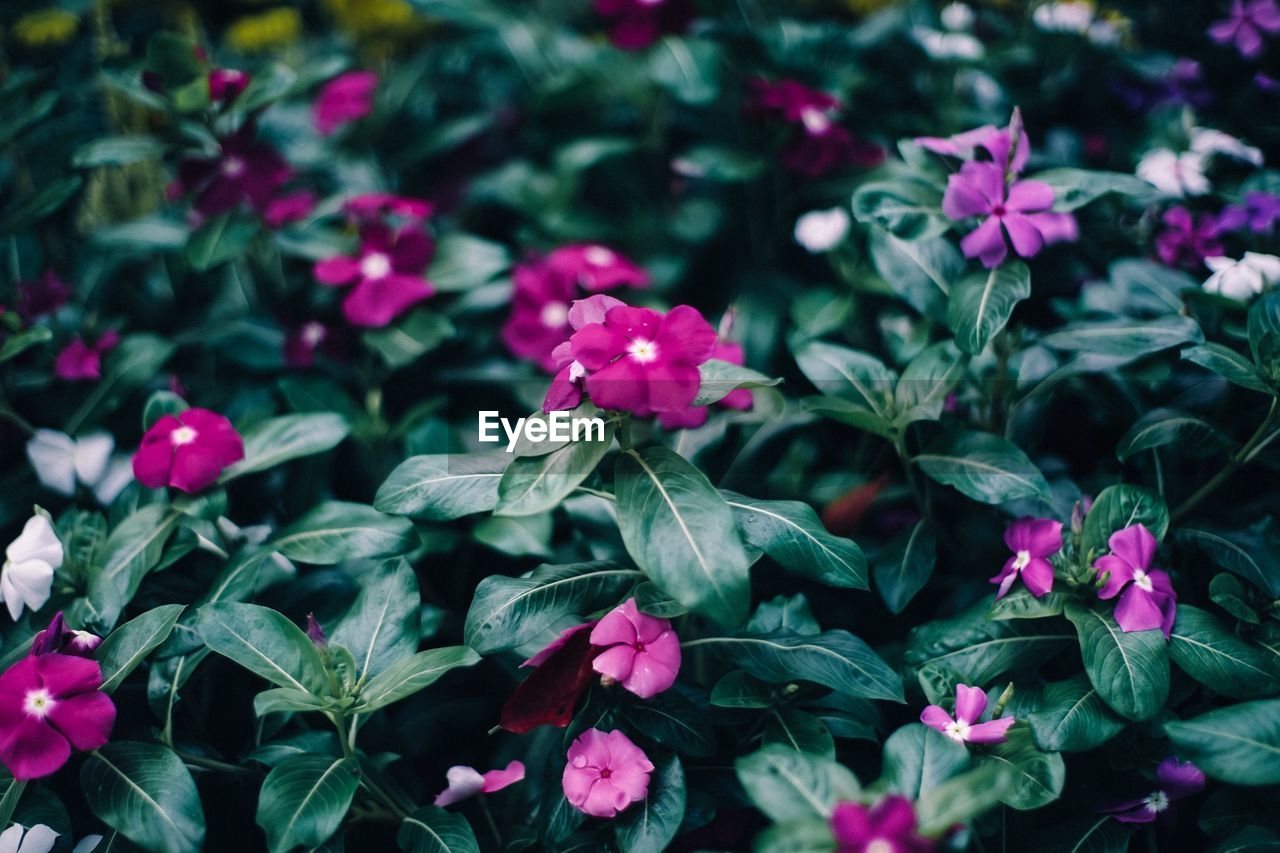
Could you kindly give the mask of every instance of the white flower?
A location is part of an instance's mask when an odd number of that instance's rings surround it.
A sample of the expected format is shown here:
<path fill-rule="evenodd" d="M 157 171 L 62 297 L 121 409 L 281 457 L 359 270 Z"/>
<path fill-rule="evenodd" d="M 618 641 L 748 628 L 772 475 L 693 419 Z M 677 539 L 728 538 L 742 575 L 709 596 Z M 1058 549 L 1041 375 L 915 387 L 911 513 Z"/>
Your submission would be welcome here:
<path fill-rule="evenodd" d="M 45 487 L 67 496 L 74 494 L 77 481 L 93 490 L 99 501 L 108 505 L 132 479 L 131 465 L 127 457 L 123 456 L 113 460 L 114 440 L 109 433 L 95 432 L 78 439 L 52 429 L 38 429 L 26 445 L 26 453 L 39 480 Z"/>
<path fill-rule="evenodd" d="M 812 253 L 822 253 L 830 250 L 839 244 L 846 236 L 850 227 L 850 216 L 842 207 L 835 207 L 828 210 L 817 210 L 809 212 L 799 217 L 795 225 L 794 236 L 796 242 Z"/>
<path fill-rule="evenodd" d="M 49 599 L 54 571 L 62 565 L 64 556 L 63 547 L 47 517 L 37 512 L 26 524 L 20 536 L 9 545 L 5 553 L 6 559 L 0 571 L 0 599 L 6 604 L 12 619 L 17 620 L 26 606 L 34 611 L 40 609 Z"/>
<path fill-rule="evenodd" d="M 28 829 L 19 824 L 15 823 L 0 833 L 0 853 L 49 853 L 52 849 L 59 834 L 46 825 L 37 823 Z"/>
<path fill-rule="evenodd" d="M 1143 156 L 1136 169 L 1136 174 L 1166 194 L 1175 196 L 1202 195 L 1210 191 L 1210 184 L 1204 173 L 1205 158 L 1202 154 L 1195 152 L 1176 153 L 1169 149 L 1160 148 L 1150 151 Z"/>
<path fill-rule="evenodd" d="M 933 59 L 959 59 L 972 60 L 981 59 L 985 53 L 984 47 L 978 39 L 966 33 L 944 32 L 921 26 L 912 29 L 913 36 L 927 54 Z"/>
<path fill-rule="evenodd" d="M 1211 257 L 1205 259 L 1205 263 L 1214 273 L 1203 284 L 1204 290 L 1242 301 L 1246 301 L 1266 288 L 1280 283 L 1280 257 L 1252 252 L 1246 252 L 1243 258 L 1238 261 L 1225 257 Z"/>
<path fill-rule="evenodd" d="M 976 18 L 971 7 L 961 2 L 952 2 L 942 9 L 940 13 L 940 20 L 945 28 L 952 31 L 968 31 L 972 26 Z"/>
<path fill-rule="evenodd" d="M 1050 2 L 1037 7 L 1032 16 L 1034 24 L 1043 31 L 1085 34 L 1094 20 L 1094 6 L 1088 2 Z"/>
<path fill-rule="evenodd" d="M 1262 166 L 1264 161 L 1263 155 L 1260 149 L 1246 144 L 1239 139 L 1219 130 L 1210 128 L 1192 128 L 1190 135 L 1190 150 L 1205 157 L 1216 154 L 1247 162 L 1255 166 Z"/>
<path fill-rule="evenodd" d="M 1087 38 L 1092 44 L 1105 47 L 1118 45 L 1122 35 L 1122 29 L 1112 22 L 1103 20 L 1096 20 L 1088 28 L 1086 34 Z"/>

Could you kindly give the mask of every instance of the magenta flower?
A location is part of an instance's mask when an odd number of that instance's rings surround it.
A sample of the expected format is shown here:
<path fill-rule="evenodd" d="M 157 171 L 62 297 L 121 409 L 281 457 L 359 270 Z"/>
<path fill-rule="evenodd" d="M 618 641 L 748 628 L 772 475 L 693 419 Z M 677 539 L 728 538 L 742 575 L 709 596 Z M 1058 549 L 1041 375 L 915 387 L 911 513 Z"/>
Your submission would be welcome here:
<path fill-rule="evenodd" d="M 103 680 L 100 665 L 94 660 L 55 653 L 28 656 L 0 675 L 0 759 L 17 780 L 29 780 L 51 775 L 67 763 L 73 747 L 84 752 L 107 744 L 117 712 L 111 699 L 99 690 Z"/>
<path fill-rule="evenodd" d="M 884 153 L 878 146 L 855 140 L 837 121 L 843 104 L 834 96 L 809 87 L 791 78 L 771 82 L 760 77 L 749 81 L 749 92 L 745 110 L 750 115 L 770 115 L 793 126 L 792 134 L 784 146 L 780 158 L 784 169 L 812 179 L 844 166 L 871 166 L 883 161 Z"/>
<path fill-rule="evenodd" d="M 931 853 L 935 848 L 934 842 L 916 833 L 917 819 L 911 801 L 899 795 L 887 795 L 872 807 L 849 801 L 837 802 L 830 817 L 830 827 L 836 843 L 836 853 Z"/>
<path fill-rule="evenodd" d="M 343 302 L 343 313 L 353 325 L 376 328 L 385 326 L 413 306 L 433 295 L 436 289 L 422 276 L 434 253 L 434 243 L 423 229 L 411 223 L 395 229 L 384 224 L 371 222 L 360 226 L 361 249 L 355 256 L 338 256 L 315 263 L 314 274 L 318 281 L 329 286 L 352 286 Z"/>
<path fill-rule="evenodd" d="M 332 332 L 319 320 L 311 320 L 291 330 L 286 337 L 283 349 L 284 362 L 289 368 L 300 369 L 307 368 L 314 365 L 318 354 L 332 338 Z"/>
<path fill-rule="evenodd" d="M 1212 215 L 1207 213 L 1196 217 L 1184 206 L 1173 206 L 1161 217 L 1166 229 L 1156 236 L 1155 244 L 1158 257 L 1167 266 L 1198 270 L 1202 268 L 1206 257 L 1220 257 L 1225 253 L 1219 236 L 1222 231 L 1221 222 Z"/>
<path fill-rule="evenodd" d="M 590 641 L 593 646 L 605 648 L 593 660 L 593 670 L 621 684 L 623 688 L 642 698 L 649 698 L 667 689 L 674 683 L 680 668 L 681 652 L 679 640 L 668 620 L 638 612 L 635 599 L 631 598 L 604 616 L 591 631 Z"/>
<path fill-rule="evenodd" d="M 1109 600 L 1121 595 L 1114 612 L 1116 620 L 1124 633 L 1161 628 L 1168 639 L 1176 616 L 1176 597 L 1169 575 L 1162 570 L 1149 568 L 1158 543 L 1143 524 L 1136 524 L 1116 532 L 1107 540 L 1111 553 L 1099 558 L 1093 566 L 1100 573 L 1110 573 L 1106 581 L 1098 593 L 1100 599 Z"/>
<path fill-rule="evenodd" d="M 573 331 L 569 323 L 570 307 L 579 292 L 576 281 L 551 269 L 544 258 L 516 265 L 513 272 L 514 289 L 511 313 L 501 331 L 502 340 L 515 356 L 538 364 L 546 371 L 555 371 L 558 365 L 552 354 L 556 347 L 567 340 Z"/>
<path fill-rule="evenodd" d="M 244 458 L 244 448 L 241 436 L 224 416 L 206 409 L 192 408 L 174 415 L 164 415 L 145 433 L 132 461 L 134 474 L 137 480 L 149 488 L 173 487 L 188 493 L 198 492 L 215 482 L 225 468 Z"/>
<path fill-rule="evenodd" d="M 622 50 L 639 50 L 649 46 L 665 35 L 682 33 L 687 30 L 693 18 L 694 10 L 692 0 L 594 0 L 594 11 L 609 23 L 609 41 Z"/>
<path fill-rule="evenodd" d="M 313 106 L 314 124 L 322 135 L 330 135 L 343 125 L 367 116 L 373 110 L 373 97 L 379 81 L 378 73 L 370 71 L 350 71 L 330 80 L 321 90 Z"/>
<path fill-rule="evenodd" d="M 709 406 L 689 406 L 678 412 L 665 412 L 659 414 L 659 421 L 665 429 L 692 429 L 700 427 L 707 421 L 709 414 Z M 743 348 L 740 344 L 729 341 L 718 341 L 713 348 L 710 359 L 726 361 L 733 364 L 742 365 L 746 362 Z M 724 396 L 715 405 L 725 408 L 743 411 L 750 410 L 754 404 L 752 393 L 749 389 L 737 389 Z"/>
<path fill-rule="evenodd" d="M 310 215 L 316 204 L 315 194 L 308 190 L 301 190 L 276 196 L 269 201 L 262 213 L 264 223 L 273 230 L 277 230 L 289 224 L 300 221 Z"/>
<path fill-rule="evenodd" d="M 622 732 L 615 730 L 607 733 L 590 727 L 576 738 L 568 749 L 567 761 L 562 778 L 563 791 L 570 804 L 580 811 L 595 817 L 613 818 L 633 803 L 645 799 L 654 766 L 643 751 Z"/>
<path fill-rule="evenodd" d="M 17 296 L 15 310 L 25 322 L 30 322 L 40 317 L 52 314 L 68 302 L 70 294 L 70 288 L 53 269 L 46 269 L 39 279 L 18 282 L 16 286 Z"/>
<path fill-rule="evenodd" d="M 760 114 L 771 115 L 785 122 L 794 124 L 814 121 L 819 116 L 830 116 L 840 111 L 842 105 L 839 99 L 828 93 L 811 88 L 793 79 L 768 80 L 764 78 L 754 78 L 747 82 L 749 89 L 746 110 L 749 114 Z"/>
<path fill-rule="evenodd" d="M 55 357 L 55 375 L 62 380 L 71 381 L 87 380 L 94 381 L 101 379 L 102 357 L 119 343 L 119 334 L 113 330 L 105 332 L 93 345 L 88 344 L 82 338 L 76 337 Z"/>
<path fill-rule="evenodd" d="M 545 259 L 549 270 L 570 280 L 589 292 L 605 291 L 624 286 L 639 288 L 647 287 L 651 280 L 648 272 L 625 256 L 603 245 L 589 243 L 567 245 L 553 250 Z"/>
<path fill-rule="evenodd" d="M 368 193 L 349 199 L 343 206 L 344 213 L 356 223 L 382 220 L 389 216 L 396 216 L 418 221 L 428 219 L 434 212 L 433 205 L 428 201 L 386 193 Z"/>
<path fill-rule="evenodd" d="M 48 627 L 37 633 L 33 640 L 30 655 L 57 653 L 89 658 L 102 642 L 102 638 L 88 631 L 68 629 L 62 611 L 58 611 L 53 618 Z"/>
<path fill-rule="evenodd" d="M 1175 756 L 1169 756 L 1160 763 L 1156 771 L 1157 789 L 1144 798 L 1124 801 L 1103 806 L 1100 811 L 1114 816 L 1116 820 L 1126 823 L 1150 823 L 1166 811 L 1174 801 L 1193 795 L 1204 788 L 1205 776 L 1192 762 L 1179 762 Z"/>
<path fill-rule="evenodd" d="M 482 793 L 492 793 L 525 779 L 525 766 L 519 760 L 512 760 L 505 769 L 493 770 L 481 774 L 473 767 L 460 765 L 451 767 L 447 772 L 448 787 L 434 798 L 434 805 L 440 807 L 448 806 Z"/>
<path fill-rule="evenodd" d="M 216 104 L 228 105 L 236 99 L 247 87 L 251 81 L 250 75 L 243 71 L 226 68 L 214 68 L 208 72 L 208 81 L 210 100 Z"/>
<path fill-rule="evenodd" d="M 195 193 L 194 209 L 203 216 L 212 217 L 231 211 L 246 202 L 256 210 L 263 211 L 292 173 L 291 166 L 270 144 L 256 140 L 256 126 L 247 121 L 238 131 L 220 141 L 220 152 L 214 157 L 186 158 L 179 163 L 175 182 L 168 187 L 170 196 L 175 197 Z"/>
<path fill-rule="evenodd" d="M 1016 520 L 1005 531 L 1004 540 L 1014 555 L 1007 560 L 999 574 L 991 578 L 989 582 L 999 584 L 996 600 L 1007 594 L 1017 578 L 1021 577 L 1024 584 L 1034 597 L 1039 598 L 1053 589 L 1053 567 L 1047 558 L 1062 549 L 1062 523 L 1049 519 L 1040 519 L 1027 516 Z"/>
<path fill-rule="evenodd" d="M 1264 37 L 1280 32 L 1280 10 L 1273 0 L 1233 0 L 1228 18 L 1214 23 L 1209 27 L 1208 34 L 1217 43 L 1225 46 L 1233 43 L 1243 57 L 1253 59 L 1263 53 Z"/>
<path fill-rule="evenodd" d="M 555 347 L 551 354 L 553 369 L 557 371 L 543 404 L 543 412 L 576 408 L 581 403 L 586 368 L 574 359 L 572 338 Z M 621 300 L 602 294 L 597 294 L 585 299 L 573 301 L 568 312 L 568 326 L 575 332 L 593 324 L 603 323 L 608 311 L 615 307 L 626 307 Z"/>
<path fill-rule="evenodd" d="M 1030 155 L 1029 140 L 1019 118 L 1015 117 L 1008 128 L 999 128 L 993 125 L 986 125 L 948 137 L 918 137 L 914 140 L 916 144 L 934 153 L 966 160 L 974 160 L 982 151 L 1005 173 L 1018 174 L 1024 169 Z M 1014 125 L 1018 126 L 1018 142 L 1015 149 L 1011 144 Z M 1012 147 L 1013 161 L 1009 160 Z"/>
<path fill-rule="evenodd" d="M 1033 257 L 1047 244 L 1078 239 L 1078 228 L 1072 214 L 1049 212 L 1054 200 L 1054 190 L 1046 184 L 1032 180 L 1017 181 L 1006 188 L 1003 171 L 996 164 L 970 161 L 949 178 L 941 209 L 951 219 L 958 220 L 976 216 L 983 217 L 982 223 L 962 239 L 961 247 L 966 257 L 977 257 L 987 269 L 1001 264 L 1007 256 L 1006 235 L 1016 254 L 1022 257 Z"/>
<path fill-rule="evenodd" d="M 1003 717 L 984 722 L 979 722 L 987 706 L 987 695 L 979 688 L 958 684 L 956 688 L 955 714 L 954 718 L 939 705 L 928 705 L 921 714 L 920 719 L 924 724 L 941 732 L 959 743 L 997 744 L 1007 741 L 1007 732 L 1016 720 L 1011 717 Z"/>

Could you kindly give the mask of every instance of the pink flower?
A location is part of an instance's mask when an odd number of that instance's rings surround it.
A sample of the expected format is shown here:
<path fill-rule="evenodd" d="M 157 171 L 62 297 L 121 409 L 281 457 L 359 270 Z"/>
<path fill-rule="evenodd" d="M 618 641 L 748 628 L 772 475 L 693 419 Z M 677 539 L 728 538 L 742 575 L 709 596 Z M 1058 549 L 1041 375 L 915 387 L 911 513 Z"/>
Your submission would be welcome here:
<path fill-rule="evenodd" d="M 931 853 L 935 847 L 934 842 L 916 833 L 917 820 L 911 801 L 899 795 L 887 795 L 874 806 L 869 808 L 858 803 L 846 801 L 837 803 L 830 818 L 830 827 L 836 843 L 836 853 Z"/>
<path fill-rule="evenodd" d="M 210 100 L 217 104 L 228 105 L 238 97 L 247 87 L 251 81 L 250 75 L 243 71 L 226 68 L 214 68 L 208 72 L 208 81 Z"/>
<path fill-rule="evenodd" d="M 681 652 L 679 640 L 668 620 L 638 612 L 635 599 L 631 598 L 604 616 L 593 629 L 589 639 L 593 646 L 604 648 L 593 660 L 593 670 L 620 683 L 625 689 L 642 698 L 649 698 L 667 689 L 674 683 L 680 668 Z"/>
<path fill-rule="evenodd" d="M 838 114 L 842 108 L 841 102 L 830 94 L 812 89 L 791 78 L 772 82 L 758 77 L 749 82 L 750 91 L 746 109 L 747 113 L 772 115 L 793 126 L 792 134 L 781 153 L 781 164 L 788 170 L 807 177 L 818 177 L 838 168 L 850 165 L 867 166 L 878 164 L 884 155 L 880 147 L 854 140 L 846 129 L 838 125 Z"/>
<path fill-rule="evenodd" d="M 694 10 L 691 0 L 594 0 L 595 11 L 601 17 L 607 19 L 610 25 L 609 39 L 617 47 L 623 50 L 639 50 L 649 46 L 665 35 L 682 33 L 687 30 L 693 17 Z"/>
<path fill-rule="evenodd" d="M 1015 580 L 1020 577 L 1032 595 L 1039 598 L 1053 589 L 1053 567 L 1047 558 L 1062 549 L 1062 524 L 1057 521 L 1026 516 L 1016 520 L 1007 528 L 1004 537 L 1005 543 L 1015 555 L 1007 560 L 999 574 L 989 580 L 1000 585 L 996 597 L 997 601 L 1008 593 Z"/>
<path fill-rule="evenodd" d="M 315 206 L 316 200 L 315 194 L 308 190 L 302 190 L 273 197 L 267 204 L 262 214 L 264 222 L 269 228 L 276 230 L 305 218 L 311 213 Z"/>
<path fill-rule="evenodd" d="M 1262 53 L 1265 35 L 1272 35 L 1280 31 L 1280 10 L 1272 0 L 1232 0 L 1229 17 L 1214 23 L 1209 27 L 1208 33 L 1215 42 L 1222 45 L 1234 44 L 1243 57 L 1253 59 Z"/>
<path fill-rule="evenodd" d="M 56 653 L 27 656 L 0 675 L 0 759 L 17 780 L 29 780 L 47 776 L 57 771 L 69 760 L 72 748 L 84 751 L 96 749 L 107 744 L 117 712 L 111 698 L 99 691 L 102 681 L 101 667 L 95 660 Z"/>
<path fill-rule="evenodd" d="M 193 408 L 174 415 L 164 415 L 144 435 L 139 449 L 133 457 L 133 469 L 136 479 L 149 488 L 173 487 L 188 493 L 198 492 L 215 482 L 226 467 L 244 458 L 243 439 L 225 417 L 207 409 Z"/>
<path fill-rule="evenodd" d="M 1004 172 L 1018 174 L 1024 169 L 1030 155 L 1029 139 L 1016 112 L 1008 128 L 999 128 L 993 125 L 986 125 L 948 137 L 916 137 L 915 144 L 935 153 L 967 160 L 974 160 L 981 151 Z M 1017 128 L 1018 142 L 1013 152 L 1013 161 L 1009 162 L 1015 126 Z"/>
<path fill-rule="evenodd" d="M 587 368 L 574 359 L 572 338 L 555 347 L 551 354 L 553 369 L 557 371 L 543 404 L 543 412 L 577 408 L 581 401 Z M 615 307 L 625 307 L 624 303 L 613 297 L 602 294 L 597 294 L 585 299 L 573 301 L 568 312 L 569 327 L 575 332 L 593 324 L 603 323 L 608 311 Z"/>
<path fill-rule="evenodd" d="M 373 110 L 373 97 L 379 81 L 378 73 L 370 71 L 351 71 L 334 78 L 323 87 L 313 105 L 314 124 L 322 135 L 330 135 L 343 125 L 367 116 Z"/>
<path fill-rule="evenodd" d="M 195 192 L 194 209 L 203 216 L 212 217 L 231 211 L 246 201 L 256 210 L 263 211 L 292 173 L 291 166 L 270 144 L 256 140 L 256 126 L 250 120 L 233 134 L 221 140 L 219 154 L 213 157 L 186 158 L 179 163 L 176 180 L 168 189 L 172 198 Z"/>
<path fill-rule="evenodd" d="M 1222 229 L 1218 220 L 1211 214 L 1203 214 L 1196 218 L 1186 207 L 1174 205 L 1161 218 L 1166 227 L 1155 239 L 1157 254 L 1164 264 L 1195 270 L 1203 268 L 1204 258 L 1222 256 L 1224 251 L 1220 236 Z"/>
<path fill-rule="evenodd" d="M 709 406 L 689 406 L 679 412 L 667 412 L 659 414 L 659 421 L 665 429 L 693 429 L 702 426 L 708 420 Z M 745 360 L 743 347 L 737 343 L 729 341 L 718 341 L 713 348 L 710 359 L 719 360 L 743 366 Z M 751 390 L 746 389 L 736 389 L 717 401 L 715 405 L 734 410 L 747 411 L 753 407 L 754 403 Z"/>
<path fill-rule="evenodd" d="M 1114 612 L 1116 620 L 1124 633 L 1160 628 L 1168 639 L 1176 616 L 1176 597 L 1169 575 L 1162 570 L 1149 568 L 1158 543 L 1143 524 L 1136 524 L 1116 532 L 1107 540 L 1111 553 L 1099 558 L 1093 566 L 1099 573 L 1108 572 L 1109 576 L 1097 595 L 1106 601 L 1121 595 Z"/>
<path fill-rule="evenodd" d="M 1175 756 L 1169 756 L 1161 762 L 1156 771 L 1156 780 L 1158 788 L 1144 798 L 1108 804 L 1100 808 L 1101 812 L 1113 815 L 1117 821 L 1127 823 L 1150 823 L 1167 810 L 1172 802 L 1193 795 L 1204 788 L 1205 776 L 1192 762 L 1179 762 Z"/>
<path fill-rule="evenodd" d="M 398 216 L 414 220 L 425 220 L 433 214 L 433 206 L 429 201 L 395 195 L 390 193 L 368 193 L 349 199 L 343 206 L 344 213 L 357 224 L 372 220 L 377 221 L 390 216 Z"/>
<path fill-rule="evenodd" d="M 958 684 L 956 688 L 955 718 L 948 714 L 940 705 L 928 705 L 921 714 L 920 719 L 924 724 L 941 732 L 959 743 L 997 744 L 1007 741 L 1007 732 L 1016 720 L 1010 716 L 978 723 L 988 704 L 986 694 L 979 688 Z"/>
<path fill-rule="evenodd" d="M 78 336 L 56 356 L 55 363 L 55 376 L 66 381 L 89 380 L 101 380 L 101 365 L 102 357 L 119 343 L 119 334 L 112 330 L 103 334 L 94 345 L 90 345 Z"/>
<path fill-rule="evenodd" d="M 958 220 L 976 216 L 984 217 L 983 222 L 960 242 L 965 257 L 978 257 L 986 268 L 994 268 L 1004 261 L 1007 255 L 1006 234 L 1016 254 L 1022 257 L 1033 257 L 1047 244 L 1078 239 L 1078 228 L 1072 214 L 1049 212 L 1054 200 L 1054 191 L 1049 185 L 1033 180 L 1017 181 L 1006 189 L 1003 170 L 995 164 L 969 161 L 949 178 L 941 209 L 951 219 Z"/>
<path fill-rule="evenodd" d="M 331 339 L 331 332 L 321 321 L 311 320 L 290 331 L 286 337 L 283 350 L 284 361 L 287 366 L 296 369 L 308 368 L 314 365 L 318 353 Z"/>
<path fill-rule="evenodd" d="M 361 246 L 357 255 L 339 256 L 318 262 L 314 268 L 315 277 L 323 284 L 331 286 L 354 285 L 343 301 L 343 313 L 353 325 L 376 328 L 385 326 L 413 306 L 433 295 L 436 289 L 422 276 L 434 253 L 434 243 L 423 229 L 414 224 L 407 224 L 397 229 L 381 223 L 368 222 L 360 227 Z"/>
<path fill-rule="evenodd" d="M 651 280 L 648 272 L 625 256 L 603 245 L 591 243 L 567 245 L 556 249 L 547 255 L 546 264 L 549 270 L 572 281 L 587 291 L 594 292 L 609 290 L 623 286 L 639 288 L 647 287 Z"/>
<path fill-rule="evenodd" d="M 434 798 L 434 805 L 440 807 L 448 806 L 481 793 L 490 793 L 500 790 L 525 778 L 525 766 L 519 760 L 513 760 L 503 770 L 492 770 L 482 774 L 472 767 L 459 765 L 451 767 L 447 772 L 448 787 Z"/>
<path fill-rule="evenodd" d="M 69 629 L 66 625 L 63 614 L 60 610 L 53 618 L 47 628 L 37 633 L 32 643 L 30 655 L 39 655 L 56 653 L 89 658 L 102 642 L 102 638 L 87 631 Z"/>
<path fill-rule="evenodd" d="M 819 115 L 829 116 L 839 111 L 842 107 L 840 100 L 831 94 L 811 88 L 793 79 L 768 80 L 764 78 L 754 78 L 748 81 L 749 92 L 746 107 L 748 113 L 770 114 L 787 123 L 803 123 L 807 120 L 811 122 Z"/>
<path fill-rule="evenodd" d="M 568 749 L 566 766 L 562 778 L 563 791 L 569 803 L 579 810 L 594 817 L 612 818 L 632 804 L 646 798 L 650 775 L 654 767 L 643 751 L 622 732 L 617 730 L 606 733 L 598 729 L 589 728 L 576 738 Z"/>
<path fill-rule="evenodd" d="M 53 269 L 46 269 L 39 279 L 18 282 L 16 286 L 17 296 L 15 310 L 24 321 L 29 322 L 42 316 L 51 314 L 67 303 L 71 290 Z"/>

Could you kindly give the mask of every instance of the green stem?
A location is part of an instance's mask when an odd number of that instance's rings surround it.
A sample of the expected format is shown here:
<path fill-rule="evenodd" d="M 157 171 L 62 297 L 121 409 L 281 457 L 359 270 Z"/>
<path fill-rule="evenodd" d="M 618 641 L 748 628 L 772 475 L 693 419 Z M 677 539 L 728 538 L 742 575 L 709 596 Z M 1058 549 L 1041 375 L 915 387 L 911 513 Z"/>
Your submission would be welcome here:
<path fill-rule="evenodd" d="M 486 798 L 482 792 L 477 799 L 481 811 L 486 821 L 487 825 L 495 840 L 499 849 L 503 848 L 504 844 L 500 830 L 494 818 Z"/>
<path fill-rule="evenodd" d="M 11 408 L 4 402 L 0 400 L 0 417 L 8 420 L 29 436 L 34 435 L 35 431 L 34 427 L 24 418 Z"/>
<path fill-rule="evenodd" d="M 608 492 L 584 486 L 579 486 L 574 488 L 577 491 L 611 501 L 617 501 L 616 496 Z"/>
<path fill-rule="evenodd" d="M 1174 523 L 1186 515 L 1216 490 L 1238 470 L 1252 460 L 1273 440 L 1280 435 L 1280 431 L 1270 432 L 1271 428 L 1280 414 L 1280 398 L 1273 399 L 1266 416 L 1252 435 L 1240 449 L 1236 452 L 1222 469 L 1182 503 L 1171 514 L 1170 518 Z"/>
<path fill-rule="evenodd" d="M 178 750 L 173 750 L 185 764 L 221 772 L 256 775 L 255 771 L 249 768 L 193 754 Z"/>

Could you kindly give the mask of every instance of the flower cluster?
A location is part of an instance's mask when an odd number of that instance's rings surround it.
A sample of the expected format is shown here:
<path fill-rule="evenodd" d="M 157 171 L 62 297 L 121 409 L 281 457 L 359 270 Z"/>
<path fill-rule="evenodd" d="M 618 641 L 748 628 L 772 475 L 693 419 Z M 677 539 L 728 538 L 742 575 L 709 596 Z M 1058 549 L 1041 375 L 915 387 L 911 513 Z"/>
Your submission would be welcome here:
<path fill-rule="evenodd" d="M 840 123 L 844 106 L 838 98 L 828 93 L 811 88 L 793 79 L 770 80 L 759 78 L 750 81 L 750 90 L 746 107 L 748 114 L 772 118 L 785 124 L 789 129 L 789 135 L 781 153 L 781 164 L 788 170 L 807 178 L 818 178 L 835 170 L 851 166 L 866 167 L 878 164 L 883 158 L 883 152 L 878 146 L 857 140 Z"/>

